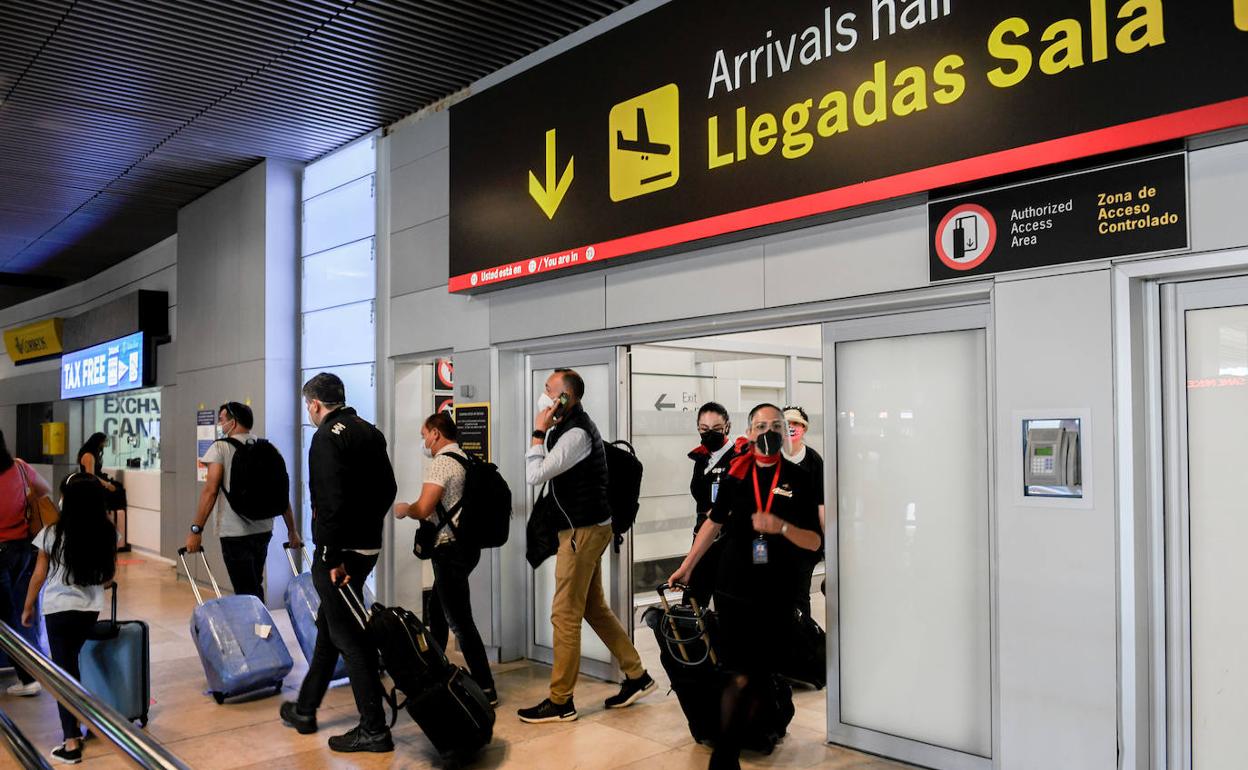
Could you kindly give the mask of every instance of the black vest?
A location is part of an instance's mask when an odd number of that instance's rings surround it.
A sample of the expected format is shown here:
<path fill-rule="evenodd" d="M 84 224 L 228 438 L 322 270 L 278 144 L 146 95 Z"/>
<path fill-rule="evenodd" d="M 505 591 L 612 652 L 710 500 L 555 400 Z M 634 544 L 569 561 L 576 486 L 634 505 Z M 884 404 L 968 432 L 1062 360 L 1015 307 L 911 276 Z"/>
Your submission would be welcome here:
<path fill-rule="evenodd" d="M 602 439 L 596 426 L 578 403 L 548 434 L 547 450 L 553 449 L 562 436 L 574 428 L 580 428 L 589 436 L 592 446 L 589 456 L 571 468 L 550 480 L 550 489 L 558 506 L 567 516 L 574 528 L 592 526 L 608 520 L 610 516 L 607 494 L 607 472 L 606 457 Z"/>

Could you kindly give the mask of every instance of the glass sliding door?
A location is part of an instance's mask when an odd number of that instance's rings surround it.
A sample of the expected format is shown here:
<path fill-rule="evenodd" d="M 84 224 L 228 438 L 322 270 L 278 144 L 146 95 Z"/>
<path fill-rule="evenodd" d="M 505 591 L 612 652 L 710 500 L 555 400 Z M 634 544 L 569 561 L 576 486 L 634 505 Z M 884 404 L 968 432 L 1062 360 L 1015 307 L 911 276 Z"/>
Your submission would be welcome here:
<path fill-rule="evenodd" d="M 1244 514 L 1248 491 L 1248 305 L 1248 279 L 1224 279 L 1163 287 L 1164 327 L 1164 413 L 1168 415 L 1164 437 L 1166 470 L 1167 638 L 1168 766 L 1177 770 L 1208 770 L 1248 766 L 1248 747 L 1241 738 L 1248 715 L 1248 611 L 1242 595 L 1248 582 L 1248 561 L 1243 558 L 1243 545 L 1248 539 L 1248 518 Z"/>
<path fill-rule="evenodd" d="M 828 493 L 828 611 L 830 639 L 829 735 L 838 743 L 935 768 L 990 768 L 993 725 L 989 438 L 986 309 L 974 308 L 829 324 L 825 328 L 825 365 L 834 433 L 827 442 L 835 459 L 834 490 Z"/>

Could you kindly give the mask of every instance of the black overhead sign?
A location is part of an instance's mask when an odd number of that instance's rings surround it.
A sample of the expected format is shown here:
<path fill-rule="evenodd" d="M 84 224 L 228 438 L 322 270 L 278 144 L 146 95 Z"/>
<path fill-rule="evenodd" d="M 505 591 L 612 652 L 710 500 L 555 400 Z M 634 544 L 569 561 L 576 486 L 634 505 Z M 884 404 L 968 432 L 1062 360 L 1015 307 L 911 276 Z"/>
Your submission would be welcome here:
<path fill-rule="evenodd" d="M 934 202 L 928 205 L 930 278 L 934 281 L 990 273 L 1113 257 L 1183 250 L 1189 246 L 1186 154 L 1178 153 Z"/>
<path fill-rule="evenodd" d="M 467 292 L 631 256 L 663 254 L 690 243 L 767 226 L 794 226 L 798 220 L 861 204 L 1248 123 L 1248 0 L 870 0 L 755 2 L 747 0 L 675 0 L 451 108 L 450 290 Z"/>

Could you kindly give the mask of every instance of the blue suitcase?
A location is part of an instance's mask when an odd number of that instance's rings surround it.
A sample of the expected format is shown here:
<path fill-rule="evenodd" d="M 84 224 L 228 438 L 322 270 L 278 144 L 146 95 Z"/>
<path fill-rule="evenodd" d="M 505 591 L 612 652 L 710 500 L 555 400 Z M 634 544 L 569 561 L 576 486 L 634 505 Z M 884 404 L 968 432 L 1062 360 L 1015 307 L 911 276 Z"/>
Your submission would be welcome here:
<path fill-rule="evenodd" d="M 86 690 L 115 709 L 131 722 L 137 720 L 142 727 L 147 725 L 151 700 L 150 689 L 150 641 L 148 624 L 141 621 L 117 621 L 117 584 L 111 582 L 112 598 L 111 620 L 97 622 L 79 655 L 80 682 Z"/>
<path fill-rule="evenodd" d="M 206 676 L 210 693 L 220 705 L 227 698 L 268 689 L 275 695 L 281 692 L 283 681 L 293 668 L 293 661 L 269 612 L 258 598 L 249 595 L 223 597 L 203 552 L 198 550 L 217 598 L 204 601 L 186 562 L 184 547 L 179 549 L 179 556 L 189 579 L 198 604 L 190 620 L 190 630 L 197 647 Z"/>
<path fill-rule="evenodd" d="M 300 572 L 289 543 L 284 543 L 284 548 L 293 573 L 293 579 L 287 583 L 284 601 L 297 641 L 307 661 L 311 663 L 317 636 L 316 620 L 319 609 L 320 599 L 313 585 L 310 572 Z M 333 676 L 335 680 L 347 677 L 345 662 L 340 656 L 335 666 Z M 371 606 L 374 601 L 373 593 L 365 586 L 364 593 L 366 605 Z M 303 553 L 305 560 L 311 561 L 305 549 Z"/>

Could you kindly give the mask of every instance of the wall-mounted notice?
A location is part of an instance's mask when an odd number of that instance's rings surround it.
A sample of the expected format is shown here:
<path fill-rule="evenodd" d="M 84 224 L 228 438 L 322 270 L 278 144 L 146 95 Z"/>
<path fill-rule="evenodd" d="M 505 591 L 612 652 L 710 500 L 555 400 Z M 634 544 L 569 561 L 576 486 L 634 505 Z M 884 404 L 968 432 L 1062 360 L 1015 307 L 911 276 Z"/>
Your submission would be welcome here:
<path fill-rule="evenodd" d="M 450 107 L 450 291 L 473 292 L 632 260 L 809 224 L 811 218 L 876 202 L 1248 124 L 1248 0 L 1002 0 L 974 2 L 943 0 L 683 0 L 662 5 Z"/>
<path fill-rule="evenodd" d="M 202 482 L 206 481 L 207 473 L 207 467 L 198 459 L 203 457 L 216 439 L 216 411 L 209 409 L 201 409 L 196 411 L 196 428 L 197 450 L 196 456 L 197 472 L 197 480 Z"/>
<path fill-rule="evenodd" d="M 1179 153 L 1061 176 L 929 203 L 929 276 L 934 281 L 990 273 L 1115 257 L 1175 251 L 1188 248 L 1187 155 Z"/>
<path fill-rule="evenodd" d="M 140 388 L 147 384 L 144 336 L 144 332 L 138 332 L 122 338 L 65 354 L 61 358 L 61 399 L 68 399 Z"/>
<path fill-rule="evenodd" d="M 490 406 L 488 402 L 480 403 L 458 404 L 454 405 L 454 419 L 456 424 L 459 445 L 466 453 L 485 462 L 490 462 L 491 453 L 489 419 Z"/>

